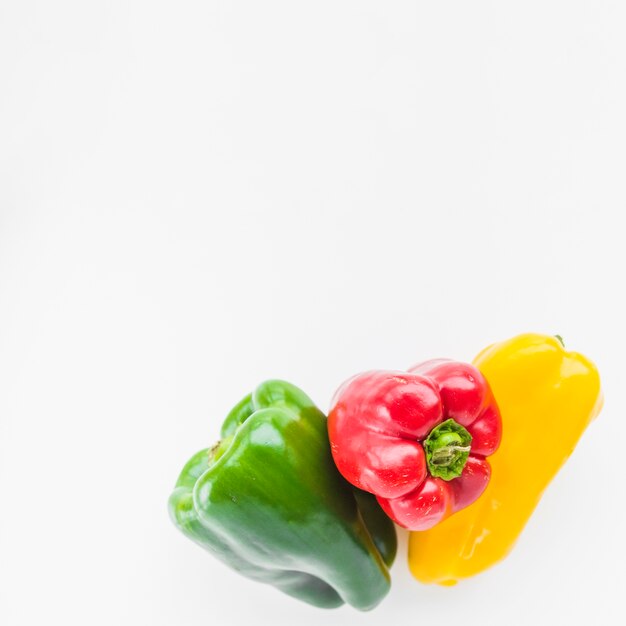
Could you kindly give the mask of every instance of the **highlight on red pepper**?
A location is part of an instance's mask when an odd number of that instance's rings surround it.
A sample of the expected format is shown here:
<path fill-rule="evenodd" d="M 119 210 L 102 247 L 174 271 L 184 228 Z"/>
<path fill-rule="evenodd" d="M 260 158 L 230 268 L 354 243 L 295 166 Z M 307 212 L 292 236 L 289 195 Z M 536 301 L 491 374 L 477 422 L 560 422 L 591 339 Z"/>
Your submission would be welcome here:
<path fill-rule="evenodd" d="M 354 486 L 374 494 L 384 511 L 399 525 L 411 530 L 425 530 L 431 528 L 452 514 L 470 505 L 483 493 L 490 479 L 490 466 L 486 458 L 495 452 L 500 442 L 502 429 L 499 410 L 488 383 L 479 370 L 470 364 L 444 359 L 423 362 L 407 371 L 369 371 L 347 380 L 334 395 L 328 419 L 329 436 L 333 458 L 341 474 Z"/>

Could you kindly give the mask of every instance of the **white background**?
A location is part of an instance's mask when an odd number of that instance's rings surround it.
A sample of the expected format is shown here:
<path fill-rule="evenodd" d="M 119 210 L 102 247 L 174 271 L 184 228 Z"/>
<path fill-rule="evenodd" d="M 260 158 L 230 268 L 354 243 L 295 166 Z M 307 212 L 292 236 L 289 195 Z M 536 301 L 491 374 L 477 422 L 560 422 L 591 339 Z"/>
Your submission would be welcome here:
<path fill-rule="evenodd" d="M 624 230 L 622 214 L 626 208 L 626 4 L 618 1 L 344 1 L 42 2 L 1 0 L 0 5 L 0 623 L 84 625 L 328 624 L 354 623 L 547 624 L 607 619 L 623 614 L 625 542 L 624 486 Z M 495 569 L 450 589 L 420 585 L 408 575 L 403 535 L 390 596 L 368 615 L 346 608 L 324 613 L 232 573 L 179 534 L 166 516 L 166 498 L 187 456 L 215 441 L 223 416 L 238 399 L 267 377 L 287 378 L 305 389 L 325 409 L 338 382 L 364 368 L 402 368 L 435 355 L 471 359 L 484 345 L 527 330 L 562 334 L 568 346 L 592 356 L 603 374 L 606 407 L 549 489 L 511 556 Z"/>

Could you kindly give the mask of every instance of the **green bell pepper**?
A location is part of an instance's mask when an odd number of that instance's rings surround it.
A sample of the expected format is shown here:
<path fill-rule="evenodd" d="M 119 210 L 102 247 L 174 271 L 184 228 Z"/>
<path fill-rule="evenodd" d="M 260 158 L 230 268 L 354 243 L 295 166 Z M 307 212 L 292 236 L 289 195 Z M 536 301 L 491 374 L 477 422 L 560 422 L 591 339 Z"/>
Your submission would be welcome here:
<path fill-rule="evenodd" d="M 347 603 L 360 610 L 368 610 L 377 605 L 388 592 L 390 585 L 389 567 L 396 555 L 396 536 L 393 524 L 382 511 L 372 495 L 354 490 L 341 476 L 332 461 L 324 415 L 302 391 L 289 383 L 274 380 L 263 383 L 230 412 L 222 426 L 220 443 L 193 456 L 182 471 L 169 501 L 170 516 L 183 533 L 234 569 L 252 579 L 270 584 L 289 595 L 319 607 L 330 608 Z"/>

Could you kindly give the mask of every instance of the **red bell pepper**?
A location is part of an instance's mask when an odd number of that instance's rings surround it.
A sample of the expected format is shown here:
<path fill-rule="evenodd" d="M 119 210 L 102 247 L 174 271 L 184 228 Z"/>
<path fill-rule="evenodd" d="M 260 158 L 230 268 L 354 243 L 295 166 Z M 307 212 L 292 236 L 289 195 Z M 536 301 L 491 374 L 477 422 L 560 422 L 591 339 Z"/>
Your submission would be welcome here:
<path fill-rule="evenodd" d="M 328 421 L 329 436 L 334 460 L 340 472 L 354 486 L 374 494 L 385 511 L 396 523 L 411 530 L 425 530 L 434 526 L 451 514 L 465 508 L 479 497 L 487 486 L 490 476 L 490 466 L 486 458 L 497 450 L 501 437 L 501 419 L 496 402 L 486 380 L 476 368 L 469 364 L 441 359 L 426 362 L 411 368 L 409 372 L 373 371 L 360 374 L 346 381 L 334 395 Z"/>

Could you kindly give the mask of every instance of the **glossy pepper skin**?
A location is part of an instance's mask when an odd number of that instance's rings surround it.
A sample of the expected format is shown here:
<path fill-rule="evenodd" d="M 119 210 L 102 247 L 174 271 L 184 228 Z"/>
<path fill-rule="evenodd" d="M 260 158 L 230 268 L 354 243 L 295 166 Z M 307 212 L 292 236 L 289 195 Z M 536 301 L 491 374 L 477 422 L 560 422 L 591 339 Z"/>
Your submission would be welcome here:
<path fill-rule="evenodd" d="M 602 404 L 599 374 L 594 365 L 582 355 L 565 350 L 558 338 L 535 334 L 525 334 L 488 347 L 477 356 L 474 362 L 487 379 L 498 401 L 503 421 L 503 436 L 500 448 L 491 458 L 492 476 L 489 484 L 479 501 L 432 529 L 424 532 L 410 533 L 409 566 L 414 576 L 423 583 L 454 584 L 460 579 L 480 573 L 505 557 L 510 551 L 549 483 L 571 453 L 584 430 L 599 412 Z"/>
<path fill-rule="evenodd" d="M 428 529 L 475 501 L 485 489 L 490 477 L 490 467 L 486 458 L 497 449 L 501 435 L 501 423 L 498 408 L 488 384 L 480 372 L 472 365 L 449 360 L 439 359 L 417 365 L 408 372 L 384 371 L 365 372 L 350 379 L 338 390 L 332 402 L 328 423 L 333 458 L 342 475 L 352 484 L 375 495 L 385 512 L 398 524 L 412 530 Z"/>
<path fill-rule="evenodd" d="M 326 430 L 326 418 L 303 392 L 289 383 L 274 380 L 263 383 L 232 410 L 223 424 L 220 443 L 211 450 L 203 450 L 192 457 L 183 470 L 169 501 L 170 517 L 183 533 L 228 565 L 249 578 L 269 584 L 294 597 L 319 607 L 330 608 L 347 603 L 360 610 L 368 610 L 377 605 L 388 592 L 390 585 L 388 567 L 395 557 L 396 539 L 394 526 L 369 494 L 357 493 L 344 481 L 333 465 Z"/>

